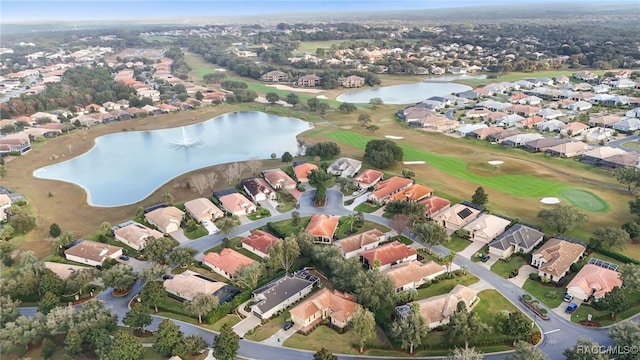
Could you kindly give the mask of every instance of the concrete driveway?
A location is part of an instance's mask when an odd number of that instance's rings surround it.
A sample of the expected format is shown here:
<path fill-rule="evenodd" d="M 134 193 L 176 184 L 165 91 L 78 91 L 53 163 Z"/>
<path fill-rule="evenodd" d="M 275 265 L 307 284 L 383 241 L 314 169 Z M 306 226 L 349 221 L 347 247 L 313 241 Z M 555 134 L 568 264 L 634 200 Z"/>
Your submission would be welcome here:
<path fill-rule="evenodd" d="M 170 235 L 170 236 L 181 244 L 187 243 L 187 242 L 191 240 L 189 239 L 185 236 L 182 228 L 178 229 L 178 230 L 168 234 Z"/>
<path fill-rule="evenodd" d="M 249 331 L 253 329 L 261 324 L 261 320 L 253 314 L 249 314 L 247 317 L 232 327 L 233 331 L 242 338 Z"/>
<path fill-rule="evenodd" d="M 285 330 L 281 328 L 273 335 L 262 342 L 264 344 L 275 346 L 282 346 L 285 340 L 297 332 L 302 326 L 302 324 L 294 324 L 292 328 Z"/>
<path fill-rule="evenodd" d="M 486 244 L 487 243 L 477 240 L 475 240 L 468 246 L 462 251 L 457 254 L 467 259 L 471 259 L 473 255 L 483 248 Z"/>
<path fill-rule="evenodd" d="M 532 273 L 537 273 L 538 271 L 537 269 L 530 265 L 523 265 L 519 270 L 517 276 L 513 278 L 507 279 L 511 282 L 517 286 L 521 288 L 522 288 L 527 279 L 529 279 L 529 275 Z"/>

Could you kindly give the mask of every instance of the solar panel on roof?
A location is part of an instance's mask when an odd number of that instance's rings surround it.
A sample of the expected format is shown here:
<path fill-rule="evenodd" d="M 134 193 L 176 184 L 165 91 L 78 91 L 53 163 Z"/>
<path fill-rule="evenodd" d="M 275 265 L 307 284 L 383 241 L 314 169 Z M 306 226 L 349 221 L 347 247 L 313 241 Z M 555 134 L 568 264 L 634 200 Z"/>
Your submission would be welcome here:
<path fill-rule="evenodd" d="M 593 258 L 589 259 L 588 264 L 596 265 L 597 266 L 611 270 L 616 271 L 617 271 L 618 265 L 613 263 L 610 263 L 596 258 Z"/>
<path fill-rule="evenodd" d="M 458 212 L 457 214 L 461 219 L 465 219 L 469 216 L 472 215 L 472 211 L 468 208 L 464 208 L 464 209 Z"/>

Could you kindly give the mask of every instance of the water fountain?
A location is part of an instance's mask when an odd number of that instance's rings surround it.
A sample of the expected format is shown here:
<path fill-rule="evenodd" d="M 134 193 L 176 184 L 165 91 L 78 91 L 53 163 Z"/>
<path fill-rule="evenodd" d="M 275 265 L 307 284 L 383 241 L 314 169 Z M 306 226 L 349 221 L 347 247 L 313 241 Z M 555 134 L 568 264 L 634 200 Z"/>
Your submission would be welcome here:
<path fill-rule="evenodd" d="M 169 142 L 169 146 L 173 149 L 184 149 L 193 147 L 197 147 L 203 144 L 205 142 L 200 138 L 191 138 L 188 136 L 184 127 L 181 127 L 182 135 L 182 139 L 178 141 Z"/>

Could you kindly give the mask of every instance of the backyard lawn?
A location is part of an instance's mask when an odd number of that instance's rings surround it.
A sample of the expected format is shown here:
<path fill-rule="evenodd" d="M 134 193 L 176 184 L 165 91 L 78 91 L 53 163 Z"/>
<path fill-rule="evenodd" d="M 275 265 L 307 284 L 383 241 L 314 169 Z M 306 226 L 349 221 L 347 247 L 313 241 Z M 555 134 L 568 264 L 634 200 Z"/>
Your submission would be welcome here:
<path fill-rule="evenodd" d="M 559 306 L 563 301 L 563 297 L 566 293 L 566 289 L 562 287 L 557 287 L 551 284 L 547 286 L 539 283 L 530 279 L 527 279 L 524 284 L 523 289 L 533 296 L 535 298 L 543 303 L 550 308 L 555 308 Z"/>
<path fill-rule="evenodd" d="M 443 245 L 449 249 L 455 252 L 459 252 L 463 251 L 466 247 L 470 245 L 471 243 L 469 240 L 460 238 L 460 237 L 453 235 L 448 242 L 444 243 Z"/>
<path fill-rule="evenodd" d="M 508 262 L 501 260 L 496 261 L 494 265 L 491 267 L 491 271 L 505 278 L 509 278 L 509 274 L 513 271 L 527 264 L 526 258 L 516 255 L 507 258 Z"/>
<path fill-rule="evenodd" d="M 342 239 L 352 235 L 364 232 L 375 228 L 385 233 L 389 231 L 390 229 L 382 225 L 365 220 L 363 225 L 359 228 L 353 226 L 353 231 L 348 221 L 343 221 L 347 218 L 342 216 L 341 220 L 342 224 L 340 224 L 336 230 L 335 234 L 338 239 Z"/>
<path fill-rule="evenodd" d="M 423 299 L 430 297 L 447 293 L 451 291 L 457 284 L 468 286 L 475 283 L 479 281 L 477 277 L 470 273 L 466 273 L 468 274 L 459 277 L 454 275 L 453 278 L 441 280 L 435 283 L 419 288 L 415 297 L 416 300 Z"/>

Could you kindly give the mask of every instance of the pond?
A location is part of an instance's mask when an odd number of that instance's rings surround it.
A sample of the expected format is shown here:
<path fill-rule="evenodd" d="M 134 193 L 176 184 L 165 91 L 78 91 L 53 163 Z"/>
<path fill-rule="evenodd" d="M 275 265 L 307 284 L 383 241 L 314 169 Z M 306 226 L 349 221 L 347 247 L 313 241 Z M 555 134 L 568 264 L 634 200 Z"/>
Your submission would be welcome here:
<path fill-rule="evenodd" d="M 443 96 L 473 89 L 466 85 L 448 82 L 435 82 L 431 80 L 428 82 L 422 82 L 410 84 L 396 85 L 365 90 L 342 94 L 338 96 L 336 100 L 340 102 L 361 103 L 368 103 L 370 99 L 378 97 L 382 99 L 385 104 L 409 104 L 423 101 L 433 96 Z"/>
<path fill-rule="evenodd" d="M 201 168 L 223 163 L 247 160 L 253 158 L 269 158 L 273 152 L 279 157 L 286 151 L 296 154 L 298 150 L 297 135 L 313 127 L 311 123 L 298 119 L 271 115 L 259 112 L 236 112 L 219 116 L 210 120 L 181 128 L 116 133 L 97 138 L 94 146 L 89 152 L 67 161 L 38 169 L 34 173 L 34 177 L 71 182 L 85 189 L 88 203 L 93 206 L 110 207 L 131 204 L 144 199 L 165 183 L 182 174 Z M 220 173 L 218 183 L 225 182 Z"/>

